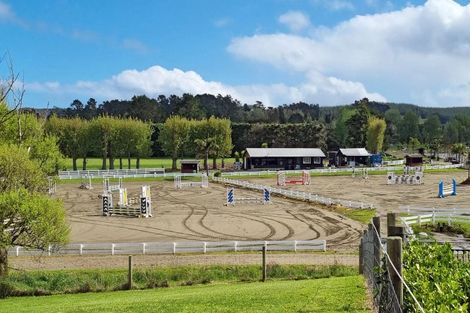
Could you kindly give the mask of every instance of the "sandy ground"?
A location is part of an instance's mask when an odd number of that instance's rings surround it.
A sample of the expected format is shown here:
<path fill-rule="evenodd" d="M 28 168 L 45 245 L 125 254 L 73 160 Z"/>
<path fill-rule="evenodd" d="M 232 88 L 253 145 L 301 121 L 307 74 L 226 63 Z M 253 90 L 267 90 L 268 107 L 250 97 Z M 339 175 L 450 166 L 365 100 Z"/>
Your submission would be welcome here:
<path fill-rule="evenodd" d="M 222 185 L 211 182 L 209 188 L 191 188 L 180 190 L 174 190 L 173 183 L 167 182 L 151 182 L 153 209 L 153 218 L 135 218 L 114 216 L 108 217 L 101 216 L 101 185 L 92 190 L 84 190 L 73 184 L 58 185 L 56 196 L 63 200 L 71 227 L 71 243 L 109 242 L 162 242 L 185 241 L 258 240 L 298 240 L 325 239 L 330 249 L 347 249 L 356 246 L 363 226 L 357 222 L 346 219 L 340 215 L 321 209 L 311 204 L 275 197 L 272 204 L 238 204 L 234 206 L 224 206 L 226 188 Z M 124 182 L 124 186 L 128 189 L 129 197 L 137 197 L 141 184 L 136 182 Z M 236 188 L 236 196 L 261 197 L 261 193 Z"/>
<path fill-rule="evenodd" d="M 327 197 L 356 201 L 360 201 L 373 204 L 378 209 L 380 214 L 393 211 L 398 212 L 400 206 L 411 206 L 425 208 L 439 207 L 442 208 L 470 208 L 470 185 L 457 185 L 457 196 L 451 196 L 441 199 L 437 197 L 438 191 L 438 184 L 441 179 L 446 183 L 450 184 L 452 178 L 455 178 L 458 184 L 467 178 L 467 171 L 447 173 L 425 173 L 424 178 L 424 184 L 420 185 L 387 185 L 386 175 L 369 175 L 368 179 L 364 179 L 360 177 L 342 176 L 331 176 L 311 177 L 311 185 L 288 185 L 284 188 L 306 191 Z M 260 179 L 252 180 L 262 184 L 276 186 L 275 178 L 271 179 Z"/>
<path fill-rule="evenodd" d="M 65 269 L 126 268 L 128 265 L 128 256 L 120 255 L 118 256 L 81 256 L 45 257 L 40 258 L 22 257 L 14 257 L 10 258 L 12 268 L 20 270 L 26 269 L 33 270 Z M 260 253 L 238 253 L 230 254 L 226 254 L 164 255 L 137 255 L 133 256 L 133 266 L 139 267 L 173 266 L 190 265 L 240 265 L 261 264 L 262 258 Z M 267 253 L 267 264 L 298 264 L 331 265 L 338 264 L 354 266 L 358 266 L 358 256 L 351 254 L 309 253 Z"/>

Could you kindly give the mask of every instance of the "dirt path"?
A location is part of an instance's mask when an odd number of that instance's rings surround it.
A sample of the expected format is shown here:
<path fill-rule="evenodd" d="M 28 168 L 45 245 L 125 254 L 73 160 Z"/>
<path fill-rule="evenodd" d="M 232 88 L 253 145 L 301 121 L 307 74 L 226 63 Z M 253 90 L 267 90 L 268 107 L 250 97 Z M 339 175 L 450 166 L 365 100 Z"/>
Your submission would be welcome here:
<path fill-rule="evenodd" d="M 85 256 L 81 257 L 75 256 L 51 257 L 34 258 L 28 257 L 14 257 L 10 258 L 10 266 L 15 269 L 24 270 L 79 269 L 97 269 L 126 268 L 128 264 L 128 257 L 124 255 L 122 256 Z M 249 253 L 217 254 L 195 255 L 141 255 L 133 256 L 133 266 L 140 267 L 169 266 L 188 265 L 238 265 L 261 264 L 261 254 Z M 277 253 L 269 254 L 268 252 L 267 259 L 268 264 L 298 264 L 331 265 L 338 264 L 354 266 L 358 266 L 358 256 L 350 254 L 308 253 Z"/>

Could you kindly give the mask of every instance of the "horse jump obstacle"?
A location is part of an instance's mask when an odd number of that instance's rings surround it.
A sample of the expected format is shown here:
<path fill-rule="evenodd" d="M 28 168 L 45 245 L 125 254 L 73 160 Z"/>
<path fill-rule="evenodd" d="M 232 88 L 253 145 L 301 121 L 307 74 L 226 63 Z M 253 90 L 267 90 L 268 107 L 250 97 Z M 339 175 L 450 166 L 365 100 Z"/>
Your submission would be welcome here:
<path fill-rule="evenodd" d="M 53 177 L 49 177 L 47 178 L 48 180 L 48 194 L 50 195 L 55 194 L 56 190 L 56 182 Z"/>
<path fill-rule="evenodd" d="M 263 189 L 262 196 L 261 198 L 239 198 L 235 197 L 235 188 L 232 187 L 227 189 L 226 197 L 226 201 L 225 205 L 235 205 L 236 202 L 243 203 L 255 203 L 270 204 L 271 200 L 270 191 L 266 188 Z"/>
<path fill-rule="evenodd" d="M 438 189 L 438 196 L 439 198 L 443 198 L 447 196 L 456 196 L 457 194 L 456 185 L 457 187 L 456 180 L 454 179 L 452 179 L 452 183 L 448 185 L 444 185 L 444 183 L 442 180 L 439 182 Z"/>
<path fill-rule="evenodd" d="M 284 186 L 287 184 L 294 184 L 309 185 L 311 180 L 310 179 L 310 173 L 307 171 L 302 171 L 302 176 L 300 177 L 294 177 L 288 178 L 286 177 L 286 173 L 282 171 L 279 171 L 277 175 L 277 185 L 280 186 Z"/>
<path fill-rule="evenodd" d="M 392 184 L 408 184 L 419 185 L 424 183 L 423 179 L 424 175 L 424 168 L 420 166 L 416 167 L 405 166 L 403 171 L 403 175 L 397 175 L 393 172 L 388 172 L 387 175 L 387 184 L 391 185 Z"/>
<path fill-rule="evenodd" d="M 109 216 L 114 214 L 118 215 L 122 215 L 142 217 L 152 217 L 152 204 L 150 190 L 150 186 L 142 186 L 140 197 L 140 207 L 131 207 L 128 202 L 127 192 L 127 188 L 119 188 L 119 202 L 115 207 L 113 204 L 113 198 L 111 192 L 105 192 L 102 196 L 102 208 L 103 216 Z"/>
<path fill-rule="evenodd" d="M 189 188 L 196 187 L 207 188 L 208 186 L 208 178 L 206 174 L 202 174 L 201 181 L 202 182 L 191 182 L 193 181 L 186 182 L 182 182 L 181 177 L 180 175 L 175 176 L 174 181 L 174 187 L 177 189 Z"/>
<path fill-rule="evenodd" d="M 89 189 L 87 190 L 93 189 L 92 184 L 92 176 L 90 175 L 85 175 L 81 177 L 82 179 L 80 187 L 82 189 Z"/>
<path fill-rule="evenodd" d="M 352 177 L 354 178 L 356 177 L 356 173 L 361 173 L 360 174 L 359 178 L 360 177 L 367 180 L 368 178 L 368 169 L 362 169 L 357 172 L 356 172 L 356 168 L 353 168 L 352 173 Z"/>
<path fill-rule="evenodd" d="M 110 178 L 104 178 L 103 182 L 104 192 L 109 192 L 118 191 L 123 188 L 122 181 L 122 177 L 119 177 L 119 180 L 117 185 L 111 185 L 109 179 Z"/>

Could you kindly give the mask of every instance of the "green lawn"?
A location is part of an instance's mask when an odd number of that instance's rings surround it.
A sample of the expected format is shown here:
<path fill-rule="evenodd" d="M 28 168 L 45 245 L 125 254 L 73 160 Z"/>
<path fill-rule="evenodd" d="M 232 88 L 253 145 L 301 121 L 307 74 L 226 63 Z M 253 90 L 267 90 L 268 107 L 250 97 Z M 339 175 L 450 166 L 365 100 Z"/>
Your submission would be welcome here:
<path fill-rule="evenodd" d="M 171 169 L 172 164 L 172 160 L 169 158 L 149 158 L 145 159 L 140 159 L 140 168 L 162 168 Z M 94 170 L 101 169 L 102 164 L 102 160 L 99 158 L 87 158 L 87 170 Z M 226 166 L 232 166 L 235 160 L 234 158 L 226 158 L 225 161 Z M 72 159 L 68 158 L 65 165 L 68 170 L 72 170 Z M 78 169 L 82 169 L 83 159 L 77 159 L 77 165 Z M 131 168 L 135 168 L 136 159 L 131 159 Z M 123 159 L 123 168 L 127 170 L 127 159 Z M 117 170 L 119 167 L 119 159 L 116 159 L 114 165 Z M 221 159 L 218 159 L 217 161 L 219 168 L 221 165 Z M 212 165 L 212 160 L 208 160 L 211 167 Z M 200 165 L 203 166 L 203 160 L 201 160 Z M 177 165 L 179 168 L 179 159 Z"/>
<path fill-rule="evenodd" d="M 294 281 L 278 281 L 250 283 L 223 284 L 203 286 L 191 286 L 139 291 L 125 291 L 38 297 L 11 298 L 4 300 L 0 300 L 0 312 L 10 313 L 23 312 L 47 313 L 62 312 L 117 312 L 186 312 L 190 313 L 207 312 L 361 312 L 372 312 L 366 308 L 366 295 L 363 277 L 358 275 L 348 277 Z"/>

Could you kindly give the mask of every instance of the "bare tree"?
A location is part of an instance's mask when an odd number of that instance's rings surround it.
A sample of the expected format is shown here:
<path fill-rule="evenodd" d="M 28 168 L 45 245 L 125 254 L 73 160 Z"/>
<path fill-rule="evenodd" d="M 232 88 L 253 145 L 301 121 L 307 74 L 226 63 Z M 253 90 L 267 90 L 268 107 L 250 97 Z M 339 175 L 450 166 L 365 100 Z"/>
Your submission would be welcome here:
<path fill-rule="evenodd" d="M 24 94 L 25 93 L 24 84 L 24 80 L 19 81 L 19 73 L 15 73 L 12 60 L 9 54 L 5 53 L 0 59 L 0 65 L 6 64 L 8 70 L 8 74 L 4 77 L 0 77 L 0 103 L 8 103 L 9 105 L 8 109 L 4 112 L 0 113 L 0 126 L 7 120 L 12 117 L 15 112 L 19 112 L 22 106 Z M 19 140 L 21 141 L 22 134 L 21 133 L 21 127 L 19 118 L 18 117 L 19 129 Z M 20 86 L 17 85 L 21 82 Z"/>

